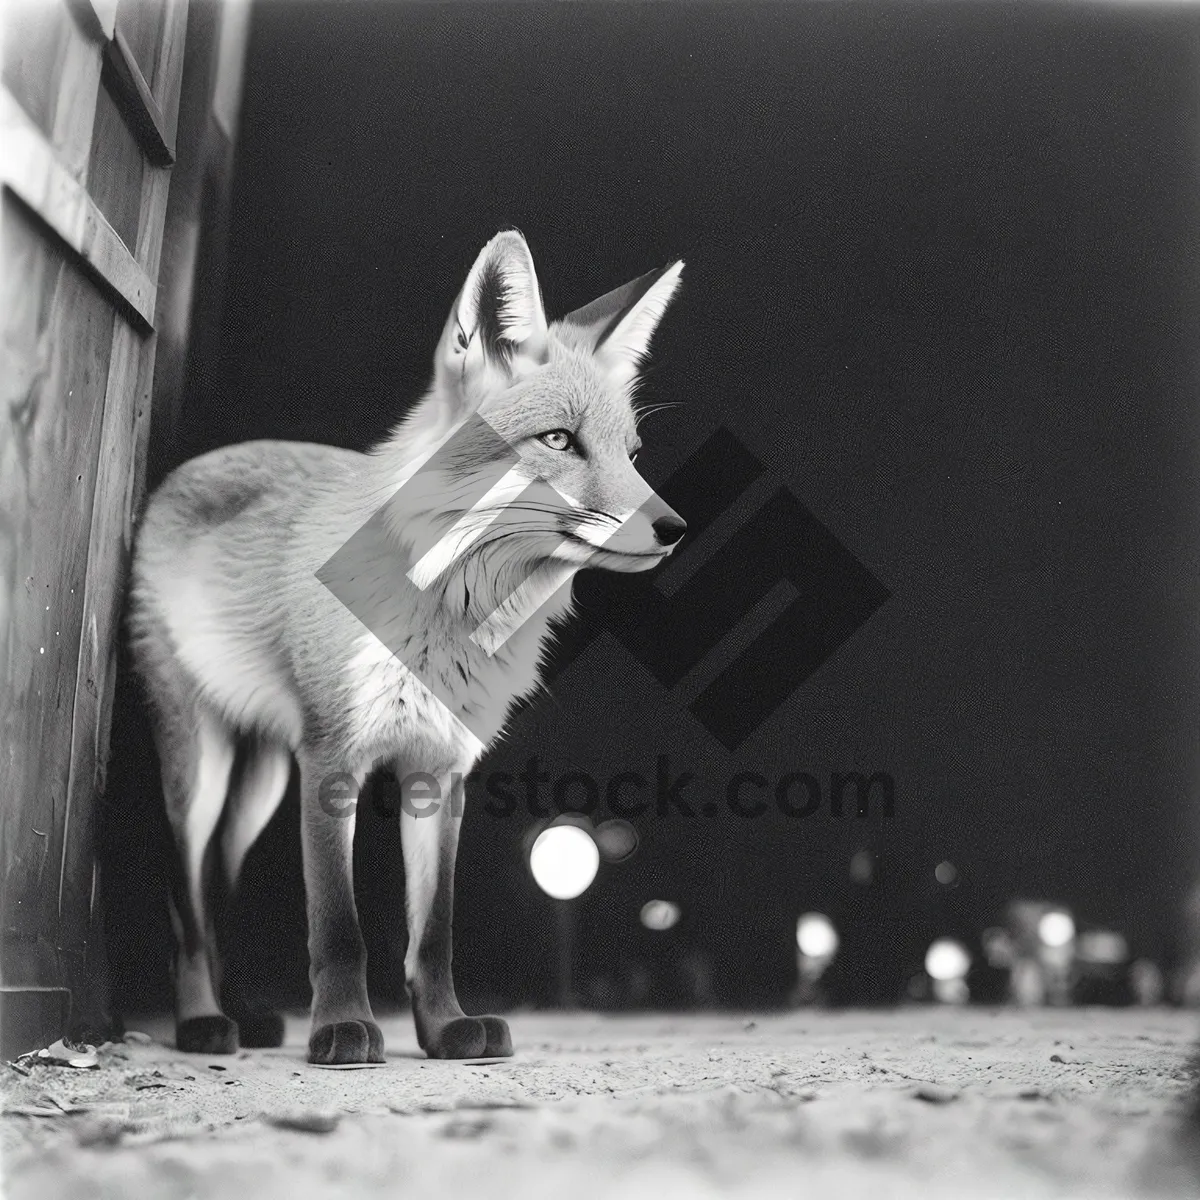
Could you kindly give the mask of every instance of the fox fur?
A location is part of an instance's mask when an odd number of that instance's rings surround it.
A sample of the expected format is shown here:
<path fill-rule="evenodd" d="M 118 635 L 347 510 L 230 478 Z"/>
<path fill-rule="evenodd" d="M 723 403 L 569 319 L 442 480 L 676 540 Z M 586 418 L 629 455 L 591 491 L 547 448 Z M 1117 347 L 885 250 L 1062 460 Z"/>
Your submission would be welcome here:
<path fill-rule="evenodd" d="M 390 764 L 401 781 L 418 772 L 444 783 L 466 774 L 501 730 L 513 702 L 537 688 L 541 652 L 555 622 L 568 616 L 571 578 L 585 565 L 630 572 L 650 569 L 671 553 L 685 525 L 638 474 L 632 460 L 639 446 L 633 392 L 651 337 L 679 283 L 682 262 L 650 273 L 549 325 L 529 248 L 518 232 L 493 237 L 473 265 L 443 327 L 428 391 L 388 437 L 366 454 L 317 445 L 265 440 L 226 447 L 183 464 L 152 495 L 136 537 L 128 624 L 134 661 L 147 697 L 178 860 L 171 908 L 176 937 L 176 1023 L 179 1048 L 215 1053 L 281 1041 L 282 1022 L 235 999 L 222 1008 L 209 894 L 214 859 L 234 890 L 246 854 L 281 801 L 294 757 L 299 765 L 313 1007 L 309 1058 L 324 1063 L 382 1062 L 383 1042 L 366 993 L 365 952 L 354 905 L 351 864 L 354 819 L 322 805 L 322 782 L 336 776 L 360 782 L 376 764 Z M 512 1053 L 507 1026 L 497 1016 L 467 1017 L 455 997 L 450 968 L 453 873 L 459 818 L 447 803 L 401 814 L 409 940 L 405 968 L 419 1043 L 431 1057 L 471 1057 Z M 369 626 L 318 577 L 323 566 L 353 541 L 353 587 L 374 616 Z M 497 448 L 515 460 L 498 469 Z"/>

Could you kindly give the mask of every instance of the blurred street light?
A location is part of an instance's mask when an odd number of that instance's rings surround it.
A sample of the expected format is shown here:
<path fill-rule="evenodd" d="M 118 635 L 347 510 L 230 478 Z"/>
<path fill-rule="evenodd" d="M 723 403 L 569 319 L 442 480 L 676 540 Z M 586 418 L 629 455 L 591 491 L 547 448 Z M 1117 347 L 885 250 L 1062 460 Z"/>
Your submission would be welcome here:
<path fill-rule="evenodd" d="M 559 900 L 569 900 L 578 897 L 591 885 L 598 871 L 600 856 L 596 843 L 587 831 L 574 824 L 556 824 L 542 831 L 534 841 L 529 857 L 530 870 L 539 887 L 548 895 Z"/>
<path fill-rule="evenodd" d="M 825 996 L 819 982 L 836 955 L 840 944 L 837 932 L 830 918 L 823 913 L 807 912 L 798 919 L 796 929 L 797 957 L 797 982 L 790 1001 L 800 1007 L 824 1003 Z"/>
<path fill-rule="evenodd" d="M 933 995 L 940 1003 L 964 1004 L 970 997 L 965 978 L 971 966 L 971 958 L 965 947 L 958 941 L 950 938 L 938 938 L 930 945 L 925 956 L 925 970 L 933 982 Z"/>
<path fill-rule="evenodd" d="M 810 912 L 803 915 L 798 919 L 796 936 L 799 949 L 804 956 L 814 959 L 832 958 L 838 949 L 839 939 L 836 930 L 828 917 L 823 914 Z"/>
<path fill-rule="evenodd" d="M 1051 909 L 1041 916 L 1038 923 L 1038 936 L 1044 946 L 1054 949 L 1068 946 L 1075 938 L 1075 923 L 1070 914 L 1063 910 Z"/>
<path fill-rule="evenodd" d="M 970 956 L 960 942 L 949 938 L 939 938 L 932 943 L 927 951 L 925 959 L 925 969 L 933 980 L 950 980 L 964 978 L 970 966 Z"/>
<path fill-rule="evenodd" d="M 1079 936 L 1077 944 L 1077 958 L 1084 963 L 1102 965 L 1115 965 L 1127 961 L 1129 954 L 1128 942 L 1124 936 L 1116 931 L 1100 929 L 1084 932 Z"/>
<path fill-rule="evenodd" d="M 1060 908 L 1051 908 L 1042 914 L 1038 921 L 1037 933 L 1040 944 L 1039 956 L 1044 980 L 1046 1002 L 1052 1005 L 1062 1006 L 1070 1004 L 1072 966 L 1075 954 L 1076 926 L 1071 914 Z"/>
<path fill-rule="evenodd" d="M 640 919 L 643 926 L 654 931 L 667 931 L 680 921 L 681 911 L 678 905 L 670 901 L 654 899 L 647 902 L 640 911 Z"/>
<path fill-rule="evenodd" d="M 600 863 L 600 851 L 589 830 L 590 823 L 565 815 L 537 833 L 528 851 L 529 869 L 538 887 L 555 901 L 556 978 L 559 1004 L 564 1008 L 574 1007 L 573 966 L 577 916 L 573 902 L 594 882 Z"/>

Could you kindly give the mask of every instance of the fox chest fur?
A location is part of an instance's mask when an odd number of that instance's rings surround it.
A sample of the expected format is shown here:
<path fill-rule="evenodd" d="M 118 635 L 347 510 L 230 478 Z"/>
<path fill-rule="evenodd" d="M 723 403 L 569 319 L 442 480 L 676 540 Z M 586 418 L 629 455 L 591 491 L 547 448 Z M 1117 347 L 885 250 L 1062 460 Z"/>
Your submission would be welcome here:
<path fill-rule="evenodd" d="M 549 632 L 549 618 L 535 617 L 492 655 L 471 640 L 467 626 L 442 618 L 397 638 L 396 649 L 371 632 L 360 635 L 342 673 L 336 703 L 328 717 L 340 728 L 340 736 L 372 760 L 393 757 L 436 773 L 468 769 L 501 731 L 512 705 L 538 688 L 541 647 Z"/>

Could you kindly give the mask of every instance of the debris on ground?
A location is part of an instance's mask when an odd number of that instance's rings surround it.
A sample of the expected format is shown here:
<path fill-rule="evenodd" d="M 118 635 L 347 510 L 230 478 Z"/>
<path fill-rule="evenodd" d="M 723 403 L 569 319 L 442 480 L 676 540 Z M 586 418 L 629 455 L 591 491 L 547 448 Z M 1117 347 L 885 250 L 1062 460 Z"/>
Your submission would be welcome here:
<path fill-rule="evenodd" d="M 63 1066 L 78 1069 L 94 1069 L 99 1067 L 99 1057 L 96 1046 L 90 1045 L 75 1047 L 60 1039 L 48 1047 L 20 1055 L 17 1061 L 22 1066 L 41 1065 Z"/>

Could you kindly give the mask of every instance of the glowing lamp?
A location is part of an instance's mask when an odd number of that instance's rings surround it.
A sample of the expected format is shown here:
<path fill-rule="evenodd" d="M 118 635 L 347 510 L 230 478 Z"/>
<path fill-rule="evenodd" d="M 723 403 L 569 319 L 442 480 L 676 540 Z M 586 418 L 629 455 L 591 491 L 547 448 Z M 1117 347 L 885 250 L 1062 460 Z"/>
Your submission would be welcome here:
<path fill-rule="evenodd" d="M 796 935 L 797 944 L 802 954 L 811 958 L 829 958 L 837 951 L 839 944 L 838 935 L 830 919 L 822 913 L 807 913 L 798 918 Z"/>
<path fill-rule="evenodd" d="M 531 848 L 529 864 L 534 880 L 543 891 L 555 899 L 568 900 L 579 896 L 591 885 L 598 871 L 600 856 L 596 843 L 586 831 L 573 823 L 550 826 L 540 833 Z"/>
<path fill-rule="evenodd" d="M 925 971 L 935 981 L 944 981 L 960 980 L 965 977 L 970 967 L 970 956 L 964 946 L 958 941 L 948 938 L 939 938 L 929 946 L 925 959 Z"/>
<path fill-rule="evenodd" d="M 1043 914 L 1038 921 L 1038 937 L 1044 946 L 1057 949 L 1064 947 L 1071 943 L 1075 936 L 1075 924 L 1069 913 L 1061 910 L 1050 910 Z"/>

